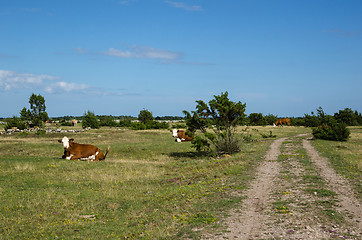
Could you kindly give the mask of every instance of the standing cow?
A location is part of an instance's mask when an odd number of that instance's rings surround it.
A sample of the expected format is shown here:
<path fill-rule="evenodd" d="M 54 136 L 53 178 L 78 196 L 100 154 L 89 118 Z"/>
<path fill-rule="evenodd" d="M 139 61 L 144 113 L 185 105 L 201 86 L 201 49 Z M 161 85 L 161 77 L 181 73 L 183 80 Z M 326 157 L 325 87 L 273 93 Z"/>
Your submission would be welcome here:
<path fill-rule="evenodd" d="M 63 144 L 64 152 L 64 154 L 62 158 L 65 158 L 70 160 L 74 160 L 78 159 L 83 160 L 88 160 L 95 161 L 104 160 L 109 151 L 110 147 L 109 145 L 108 147 L 105 155 L 98 147 L 88 144 L 79 144 L 74 142 L 74 139 L 69 139 L 66 136 L 62 138 L 64 139 L 60 139 L 57 141 Z"/>
<path fill-rule="evenodd" d="M 291 121 L 290 118 L 282 118 L 278 119 L 274 125 L 274 127 L 280 125 L 283 127 L 283 124 L 287 124 L 289 126 L 291 125 Z"/>
<path fill-rule="evenodd" d="M 174 140 L 177 142 L 193 141 L 193 137 L 186 134 L 187 133 L 183 130 L 180 130 L 174 129 L 169 131 L 173 132 L 172 133 L 172 136 L 177 139 Z"/>
<path fill-rule="evenodd" d="M 72 126 L 76 126 L 78 121 L 77 119 L 72 119 L 71 122 L 72 122 Z"/>

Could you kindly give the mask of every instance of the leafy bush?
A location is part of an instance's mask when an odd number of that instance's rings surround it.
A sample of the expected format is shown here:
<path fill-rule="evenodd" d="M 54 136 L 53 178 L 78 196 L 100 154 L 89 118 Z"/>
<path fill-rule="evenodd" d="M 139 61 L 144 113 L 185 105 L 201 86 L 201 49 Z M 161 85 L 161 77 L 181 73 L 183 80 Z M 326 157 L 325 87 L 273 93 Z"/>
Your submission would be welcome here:
<path fill-rule="evenodd" d="M 24 121 L 23 121 L 19 118 L 15 116 L 12 116 L 14 117 L 6 120 L 6 125 L 4 126 L 4 130 L 10 129 L 14 127 L 18 128 L 18 129 L 22 130 L 27 128 L 27 123 Z"/>
<path fill-rule="evenodd" d="M 88 111 L 83 115 L 82 126 L 83 128 L 87 128 L 88 127 L 96 129 L 99 129 L 100 127 L 99 121 L 98 120 L 94 113 L 90 111 Z"/>
<path fill-rule="evenodd" d="M 265 116 L 264 117 L 264 118 L 267 124 L 269 125 L 273 125 L 278 119 L 278 117 L 274 115 L 270 114 Z"/>
<path fill-rule="evenodd" d="M 307 127 L 316 127 L 321 125 L 321 119 L 316 116 L 312 113 L 312 115 L 305 114 L 304 121 L 304 126 Z"/>
<path fill-rule="evenodd" d="M 46 133 L 47 132 L 43 129 L 39 129 L 34 133 L 37 135 L 45 135 Z"/>
<path fill-rule="evenodd" d="M 155 121 L 153 116 L 151 112 L 145 109 L 143 110 L 141 110 L 138 116 L 138 118 L 139 122 L 134 122 L 130 124 L 130 127 L 134 130 L 156 129 L 167 129 L 169 128 L 169 124 L 166 122 Z"/>
<path fill-rule="evenodd" d="M 37 95 L 33 93 L 29 98 L 30 110 L 29 110 L 24 107 L 20 112 L 22 120 L 27 121 L 25 122 L 31 123 L 31 126 L 35 126 L 42 127 L 43 125 L 43 121 L 45 121 L 49 119 L 48 115 L 46 111 L 45 101 L 44 97 L 39 94 L 40 95 Z"/>
<path fill-rule="evenodd" d="M 314 138 L 319 139 L 329 140 L 336 141 L 347 141 L 349 137 L 350 133 L 350 131 L 347 127 L 347 125 L 343 123 L 339 123 L 334 120 L 330 120 L 328 123 L 324 123 L 320 126 L 312 129 L 312 131 Z"/>
<path fill-rule="evenodd" d="M 151 121 L 149 122 L 147 122 L 146 125 L 147 129 L 167 129 L 169 128 L 169 124 L 167 122 Z"/>
<path fill-rule="evenodd" d="M 267 121 L 266 120 L 262 114 L 263 113 L 252 113 L 248 116 L 249 124 L 249 125 L 256 126 L 263 126 L 267 125 Z"/>
<path fill-rule="evenodd" d="M 138 120 L 142 123 L 147 124 L 149 122 L 153 122 L 154 120 L 154 118 L 151 112 L 145 109 L 143 110 L 141 110 L 138 116 Z"/>
<path fill-rule="evenodd" d="M 361 125 L 362 123 L 362 114 L 357 111 L 353 111 L 353 110 L 349 108 L 345 108 L 344 110 L 339 110 L 339 112 L 334 114 L 335 119 L 339 122 L 345 123 L 346 125 L 350 126 L 354 126 Z"/>
<path fill-rule="evenodd" d="M 276 138 L 276 135 L 273 135 L 272 131 L 271 130 L 269 134 L 265 134 L 261 133 L 259 134 L 263 137 L 261 138 Z"/>
<path fill-rule="evenodd" d="M 187 128 L 187 127 L 185 123 L 175 123 L 177 124 L 172 124 L 172 128 L 175 129 L 183 129 Z"/>
<path fill-rule="evenodd" d="M 291 118 L 291 125 L 296 126 L 305 126 L 305 122 L 304 118 L 300 117 L 295 117 Z"/>
<path fill-rule="evenodd" d="M 102 116 L 100 119 L 100 126 L 116 127 L 117 125 L 117 124 L 113 117 L 109 116 Z"/>
<path fill-rule="evenodd" d="M 64 119 L 60 121 L 60 125 L 63 126 L 72 126 L 72 122 L 66 121 Z"/>
<path fill-rule="evenodd" d="M 131 127 L 132 125 L 132 124 L 131 120 L 127 119 L 123 120 L 120 120 L 119 125 L 121 127 Z"/>
<path fill-rule="evenodd" d="M 169 124 L 165 122 L 151 121 L 149 121 L 145 123 L 139 122 L 132 122 L 129 127 L 131 127 L 132 130 L 138 130 L 155 129 L 167 129 L 169 128 Z"/>
<path fill-rule="evenodd" d="M 193 140 L 192 141 L 193 147 L 199 152 L 210 152 L 211 148 L 210 150 L 210 145 L 206 139 L 203 139 L 203 138 L 199 136 L 195 136 Z"/>
<path fill-rule="evenodd" d="M 134 130 L 146 130 L 147 128 L 145 124 L 141 122 L 133 122 L 131 125 L 131 129 Z"/>
<path fill-rule="evenodd" d="M 201 100 L 196 101 L 197 103 L 196 110 L 191 113 L 184 111 L 186 118 L 186 124 L 189 130 L 193 135 L 197 130 L 202 132 L 202 136 L 195 137 L 191 144 L 199 151 L 205 150 L 214 155 L 231 154 L 240 151 L 240 139 L 236 137 L 236 127 L 245 117 L 245 110 L 246 104 L 242 104 L 241 102 L 233 102 L 229 100 L 227 91 L 219 96 L 215 95 L 213 100 L 209 101 L 208 105 Z M 208 127 L 214 132 L 207 131 Z"/>

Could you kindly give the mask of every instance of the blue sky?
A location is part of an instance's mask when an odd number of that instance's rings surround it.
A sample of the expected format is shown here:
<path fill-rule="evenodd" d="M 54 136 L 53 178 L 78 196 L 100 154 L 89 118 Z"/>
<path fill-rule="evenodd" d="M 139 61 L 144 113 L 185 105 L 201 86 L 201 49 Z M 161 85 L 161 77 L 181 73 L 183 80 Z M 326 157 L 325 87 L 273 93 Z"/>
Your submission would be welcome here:
<path fill-rule="evenodd" d="M 154 116 L 183 116 L 182 110 L 195 111 L 196 100 L 208 101 L 222 92 L 228 91 L 230 100 L 246 103 L 246 113 L 260 113 L 281 116 L 302 116 L 321 106 L 327 114 L 332 114 L 347 107 L 362 112 L 362 1 L 356 0 L 146 0 L 1 0 L 0 12 L 0 117 L 18 116 L 23 107 L 29 108 L 28 100 L 32 93 L 44 95 L 49 116 L 82 115 L 89 110 L 98 115 L 137 115 L 143 108 L 151 111 Z"/>

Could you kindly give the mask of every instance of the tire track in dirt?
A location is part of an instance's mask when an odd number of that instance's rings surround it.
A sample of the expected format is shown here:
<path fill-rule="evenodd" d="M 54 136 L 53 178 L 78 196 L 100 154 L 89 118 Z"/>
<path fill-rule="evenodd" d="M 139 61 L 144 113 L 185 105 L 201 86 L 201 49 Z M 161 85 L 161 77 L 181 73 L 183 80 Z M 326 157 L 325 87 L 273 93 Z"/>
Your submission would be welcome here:
<path fill-rule="evenodd" d="M 347 216 L 348 214 L 351 222 L 358 226 L 358 228 L 362 230 L 362 214 L 361 203 L 354 196 L 353 191 L 348 183 L 345 179 L 335 172 L 333 168 L 329 166 L 329 160 L 326 158 L 319 155 L 319 154 L 310 143 L 311 142 L 303 138 L 303 147 L 305 148 L 313 163 L 319 170 L 321 175 L 329 184 L 331 188 L 337 193 L 337 197 L 340 202 L 340 212 L 347 212 Z"/>
<path fill-rule="evenodd" d="M 251 185 L 249 190 L 244 193 L 248 198 L 244 200 L 241 212 L 236 210 L 230 213 L 232 215 L 227 219 L 228 227 L 228 232 L 222 236 L 207 238 L 205 239 L 252 239 L 258 236 L 262 224 L 265 220 L 267 216 L 264 211 L 268 203 L 269 195 L 273 187 L 274 179 L 279 175 L 280 164 L 276 161 L 280 153 L 280 147 L 282 143 L 286 138 L 276 139 L 271 145 L 270 148 L 265 157 L 265 161 L 257 168 L 256 178 Z"/>
<path fill-rule="evenodd" d="M 360 202 L 352 196 L 353 192 L 348 182 L 336 173 L 328 164 L 328 159 L 321 157 L 308 140 L 297 138 L 306 136 L 305 134 L 287 138 L 276 139 L 271 145 L 269 150 L 265 156 L 265 161 L 260 164 L 256 171 L 256 178 L 252 182 L 249 189 L 242 194 L 247 197 L 240 207 L 230 212 L 230 216 L 224 222 L 228 227 L 227 232 L 217 235 L 204 235 L 202 239 L 327 239 L 331 238 L 344 239 L 359 239 L 361 228 L 361 213 Z M 339 203 L 337 211 L 347 218 L 348 224 L 343 223 L 339 224 L 329 223 L 319 218 L 317 211 L 324 210 L 323 206 L 313 206 L 324 200 L 328 202 L 327 198 L 322 198 L 307 192 L 308 184 L 303 183 L 304 179 L 310 177 L 323 178 L 330 189 L 336 192 Z M 314 169 L 312 173 L 299 161 L 304 161 L 305 156 L 309 159 Z M 288 205 L 286 209 L 279 210 L 274 208 L 277 201 Z M 303 156 L 301 149 L 305 150 L 307 154 Z M 283 144 L 283 151 L 280 149 Z M 281 155 L 281 159 L 277 158 Z M 312 176 L 310 174 L 317 174 Z"/>

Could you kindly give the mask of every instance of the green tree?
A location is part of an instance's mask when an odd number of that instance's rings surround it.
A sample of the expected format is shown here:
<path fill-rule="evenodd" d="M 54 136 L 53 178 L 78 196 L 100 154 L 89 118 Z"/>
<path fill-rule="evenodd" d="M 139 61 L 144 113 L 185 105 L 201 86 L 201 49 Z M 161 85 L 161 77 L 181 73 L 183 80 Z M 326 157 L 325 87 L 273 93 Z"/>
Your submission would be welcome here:
<path fill-rule="evenodd" d="M 141 110 L 138 116 L 138 119 L 141 123 L 146 124 L 150 122 L 153 122 L 154 120 L 154 116 L 153 118 L 152 112 L 149 111 L 145 109 Z"/>
<path fill-rule="evenodd" d="M 272 114 L 270 114 L 265 116 L 264 117 L 264 118 L 267 124 L 269 125 L 273 125 L 278 119 L 278 117 Z"/>
<path fill-rule="evenodd" d="M 22 130 L 27 128 L 27 126 L 26 122 L 19 118 L 15 116 L 13 116 L 13 118 L 6 119 L 5 122 L 6 120 L 6 125 L 4 126 L 4 130 L 10 129 L 14 127 L 18 128 L 18 129 Z"/>
<path fill-rule="evenodd" d="M 263 126 L 267 125 L 267 121 L 266 120 L 262 114 L 263 113 L 252 113 L 248 116 L 249 122 L 250 125 L 259 126 Z"/>
<path fill-rule="evenodd" d="M 321 125 L 317 127 L 312 129 L 312 133 L 315 139 L 320 139 L 336 141 L 347 141 L 350 135 L 350 130 L 348 129 L 346 124 L 344 123 L 337 122 L 334 118 L 329 118 L 328 120 Z"/>
<path fill-rule="evenodd" d="M 85 128 L 89 127 L 94 129 L 98 129 L 100 128 L 100 124 L 97 118 L 94 113 L 88 110 L 83 116 L 82 121 L 82 127 Z"/>
<path fill-rule="evenodd" d="M 350 108 L 346 108 L 343 110 L 339 110 L 339 112 L 334 114 L 335 119 L 339 122 L 341 122 L 347 124 L 348 126 L 352 126 L 359 125 L 358 120 L 360 114 L 356 111 L 355 112 L 351 109 Z"/>
<path fill-rule="evenodd" d="M 24 107 L 20 112 L 20 120 L 24 122 L 28 125 L 31 123 L 32 119 L 32 115 L 30 111 L 31 110 L 29 110 Z"/>
<path fill-rule="evenodd" d="M 37 95 L 33 93 L 30 97 L 29 100 L 31 116 L 31 120 L 33 125 L 38 126 L 42 126 L 42 122 L 48 120 L 48 115 L 45 110 L 46 110 L 45 101 L 44 97 L 39 94 L 40 95 Z"/>
<path fill-rule="evenodd" d="M 29 99 L 30 109 L 26 109 L 25 106 L 20 112 L 20 120 L 26 122 L 28 126 L 30 125 L 35 126 L 42 127 L 43 123 L 43 121 L 45 121 L 49 119 L 48 115 L 46 111 L 45 100 L 43 96 L 32 93 L 32 94 Z"/>
<path fill-rule="evenodd" d="M 115 120 L 112 116 L 108 116 L 104 115 L 105 116 L 101 116 L 100 119 L 100 126 L 104 126 L 113 127 L 117 126 L 117 124 Z"/>
<path fill-rule="evenodd" d="M 219 95 L 215 95 L 214 99 L 210 100 L 207 104 L 201 100 L 196 101 L 197 105 L 196 110 L 191 112 L 184 111 L 186 118 L 186 124 L 191 135 L 193 135 L 197 130 L 201 131 L 201 136 L 196 136 L 192 142 L 193 146 L 199 151 L 207 151 L 217 155 L 224 154 L 231 154 L 240 151 L 240 142 L 236 135 L 236 127 L 245 117 L 245 111 L 246 105 L 240 102 L 231 102 L 228 97 L 228 91 Z M 211 132 L 206 130 L 209 129 L 213 130 Z"/>
<path fill-rule="evenodd" d="M 321 107 L 320 106 L 317 110 L 317 116 L 314 116 L 315 120 L 315 122 L 319 124 L 311 130 L 314 138 L 319 139 L 338 141 L 347 141 L 349 137 L 350 133 L 350 130 L 348 129 L 346 124 L 342 122 L 338 122 L 333 116 L 325 114 L 325 113 Z"/>

